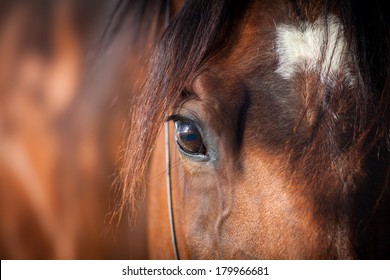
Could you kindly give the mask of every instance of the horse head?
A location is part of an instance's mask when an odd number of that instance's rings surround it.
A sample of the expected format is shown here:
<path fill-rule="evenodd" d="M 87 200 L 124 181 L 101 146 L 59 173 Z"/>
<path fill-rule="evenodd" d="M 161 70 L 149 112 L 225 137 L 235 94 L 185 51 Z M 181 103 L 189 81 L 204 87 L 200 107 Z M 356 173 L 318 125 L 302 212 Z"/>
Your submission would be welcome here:
<path fill-rule="evenodd" d="M 125 201 L 132 200 L 141 184 L 140 176 L 144 171 L 164 120 L 170 122 L 170 183 L 172 190 L 174 228 L 179 256 L 183 258 L 257 258 L 286 259 L 380 258 L 389 257 L 390 252 L 388 215 L 389 211 L 389 60 L 389 18 L 377 3 L 362 5 L 346 1 L 280 1 L 187 1 L 170 22 L 152 58 L 150 77 L 134 111 L 127 160 Z M 163 166 L 164 146 L 159 139 L 155 147 L 149 176 L 149 186 L 152 244 L 169 244 L 167 229 L 165 198 L 157 170 Z M 165 245 L 156 246 L 161 251 L 151 256 L 170 257 L 161 253 Z"/>

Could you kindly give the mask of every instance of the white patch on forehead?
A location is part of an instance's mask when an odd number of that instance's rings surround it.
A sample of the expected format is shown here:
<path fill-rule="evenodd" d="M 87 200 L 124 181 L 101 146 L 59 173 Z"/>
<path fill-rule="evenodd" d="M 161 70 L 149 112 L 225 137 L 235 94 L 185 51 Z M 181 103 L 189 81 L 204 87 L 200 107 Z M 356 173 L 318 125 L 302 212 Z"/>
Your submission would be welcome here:
<path fill-rule="evenodd" d="M 297 26 L 293 25 L 281 25 L 276 28 L 276 50 L 279 62 L 276 72 L 286 79 L 293 77 L 296 72 L 303 71 L 315 71 L 319 73 L 322 82 L 326 83 L 336 75 L 343 67 L 342 63 L 345 55 L 345 48 L 346 44 L 342 25 L 336 16 L 331 15 L 326 18 L 319 18 L 313 23 L 304 22 Z"/>

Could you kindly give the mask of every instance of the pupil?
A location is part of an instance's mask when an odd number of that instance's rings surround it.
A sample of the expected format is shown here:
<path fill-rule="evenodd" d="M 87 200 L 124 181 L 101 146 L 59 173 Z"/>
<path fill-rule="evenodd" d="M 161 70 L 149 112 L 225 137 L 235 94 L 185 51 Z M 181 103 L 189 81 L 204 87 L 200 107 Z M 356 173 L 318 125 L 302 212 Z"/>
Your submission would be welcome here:
<path fill-rule="evenodd" d="M 186 141 L 193 141 L 197 140 L 198 137 L 197 136 L 195 133 L 191 133 L 185 134 L 184 133 L 180 135 L 181 139 L 181 140 Z"/>

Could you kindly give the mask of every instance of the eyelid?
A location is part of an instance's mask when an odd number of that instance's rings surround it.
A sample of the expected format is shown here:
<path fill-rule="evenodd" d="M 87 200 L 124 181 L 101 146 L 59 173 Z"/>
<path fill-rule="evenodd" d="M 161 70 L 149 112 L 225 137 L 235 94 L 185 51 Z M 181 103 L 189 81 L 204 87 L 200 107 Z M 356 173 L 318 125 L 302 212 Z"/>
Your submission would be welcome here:
<path fill-rule="evenodd" d="M 175 114 L 168 116 L 165 121 L 167 122 L 172 121 L 182 120 L 182 116 L 178 114 Z"/>
<path fill-rule="evenodd" d="M 175 114 L 168 116 L 166 120 L 167 121 L 186 121 L 193 122 L 197 123 L 197 121 L 192 119 L 192 118 L 182 115 L 178 114 Z"/>
<path fill-rule="evenodd" d="M 204 135 L 204 131 L 202 127 L 201 123 L 197 117 L 195 116 L 189 116 L 178 114 L 174 114 L 167 117 L 166 121 L 184 121 L 193 123 L 196 126 L 200 133 L 203 138 Z"/>

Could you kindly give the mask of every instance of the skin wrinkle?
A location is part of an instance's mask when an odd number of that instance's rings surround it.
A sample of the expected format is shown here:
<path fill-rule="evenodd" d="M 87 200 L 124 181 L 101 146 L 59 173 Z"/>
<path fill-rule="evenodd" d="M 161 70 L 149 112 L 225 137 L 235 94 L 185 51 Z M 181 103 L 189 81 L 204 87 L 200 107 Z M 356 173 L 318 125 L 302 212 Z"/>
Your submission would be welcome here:
<path fill-rule="evenodd" d="M 213 212 L 216 217 L 215 222 L 211 222 L 214 226 L 213 234 L 209 234 L 207 239 L 213 244 L 215 244 L 211 246 L 214 248 L 222 248 L 221 243 L 221 228 L 230 210 L 226 210 L 226 203 L 225 201 L 226 197 L 226 193 L 223 191 L 227 189 L 226 188 L 225 184 L 217 183 L 216 186 L 216 195 L 218 203 L 214 204 L 218 207 L 213 208 Z M 218 104 L 210 100 L 206 100 L 199 98 L 192 98 L 191 101 L 200 102 L 205 103 L 202 106 L 202 111 L 211 112 L 216 112 L 221 111 L 221 107 L 215 106 Z M 203 200 L 206 201 L 206 206 L 208 200 L 200 199 L 198 206 L 201 210 L 195 220 L 201 221 L 208 219 L 202 216 L 207 216 L 208 212 L 203 212 L 205 211 Z M 223 257 L 224 254 L 223 251 L 215 250 L 212 254 L 215 254 L 213 258 L 219 259 Z M 190 167 L 191 165 L 190 163 L 187 167 L 188 170 L 200 170 L 202 166 L 196 167 Z M 191 106 L 191 102 L 181 104 L 184 108 L 180 110 L 182 111 L 185 107 Z M 208 193 L 212 190 L 204 190 L 208 192 L 206 193 L 202 192 L 201 197 L 208 197 L 207 193 Z M 205 89 L 198 88 L 198 91 L 201 92 Z M 189 211 L 193 212 L 192 206 Z M 196 230 L 199 230 L 199 227 L 196 227 Z M 218 137 L 222 136 L 217 133 Z M 202 235 L 202 239 L 206 236 Z M 197 242 L 198 245 L 201 241 Z M 207 127 L 211 127 L 208 124 Z M 197 176 L 201 176 L 199 173 Z M 226 181 L 222 180 L 224 182 Z"/>
<path fill-rule="evenodd" d="M 197 248 L 197 250 L 193 251 L 192 256 L 196 258 L 201 255 L 206 255 L 210 258 L 218 258 L 218 252 L 213 250 L 204 251 L 204 248 L 218 248 L 218 238 L 216 235 L 204 234 L 206 232 L 213 232 L 213 230 L 209 231 L 208 228 L 212 229 L 211 225 L 214 224 L 210 220 L 209 216 L 215 216 L 218 209 L 214 206 L 217 204 L 208 202 L 211 198 L 216 196 L 215 191 L 212 186 L 212 184 L 201 184 L 197 183 L 198 179 L 207 176 L 207 169 L 208 168 L 198 163 L 190 165 L 185 165 L 184 168 L 185 174 L 183 183 L 184 187 L 183 198 L 184 214 L 186 222 L 186 239 L 189 248 Z M 183 108 L 178 111 L 187 114 L 193 110 L 186 109 L 189 104 L 200 101 L 196 98 L 191 98 L 189 101 L 182 104 Z M 188 159 L 181 155 L 180 156 L 183 162 L 190 162 Z M 195 196 L 198 196 L 198 202 L 190 199 Z M 192 215 L 193 213 L 197 213 L 197 215 L 186 218 L 188 214 Z M 215 198 L 211 201 L 216 201 L 219 199 Z M 198 114 L 196 114 L 198 119 Z"/>
<path fill-rule="evenodd" d="M 224 185 L 217 185 L 218 192 L 220 204 L 219 203 L 220 210 L 215 225 L 215 233 L 218 238 L 218 248 L 220 248 L 218 258 L 223 260 L 225 253 L 224 255 L 223 227 L 228 221 L 229 218 L 232 213 L 233 206 L 234 190 L 234 185 L 227 183 L 232 181 L 231 178 L 222 179 L 222 180 L 228 182 Z M 227 176 L 228 178 L 228 173 Z"/>
<path fill-rule="evenodd" d="M 232 210 L 232 203 L 234 195 L 234 186 L 230 182 L 232 181 L 228 173 L 224 173 L 223 167 L 220 167 L 221 176 L 220 179 L 221 183 L 216 183 L 218 200 L 218 212 L 215 223 L 214 232 L 216 242 L 215 246 L 218 259 L 224 258 L 223 233 L 223 227 L 231 214 Z M 234 122 L 230 120 L 232 111 L 218 105 L 220 103 L 215 101 L 215 96 L 211 99 L 205 99 L 206 94 L 214 91 L 210 89 L 210 83 L 206 82 L 215 80 L 211 73 L 206 71 L 197 77 L 192 86 L 192 90 L 198 93 L 200 97 L 196 99 L 202 103 L 202 111 L 207 112 L 210 116 L 207 121 L 226 119 L 225 123 L 228 125 Z M 217 135 L 223 139 L 223 132 L 216 131 Z M 220 89 L 221 82 L 218 82 L 213 86 Z M 211 127 L 216 127 L 216 125 L 211 124 Z M 209 88 L 205 88 L 204 85 L 208 85 Z M 210 77 L 208 79 L 204 76 Z M 224 116 L 222 117 L 215 117 L 217 116 Z"/>

